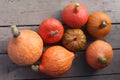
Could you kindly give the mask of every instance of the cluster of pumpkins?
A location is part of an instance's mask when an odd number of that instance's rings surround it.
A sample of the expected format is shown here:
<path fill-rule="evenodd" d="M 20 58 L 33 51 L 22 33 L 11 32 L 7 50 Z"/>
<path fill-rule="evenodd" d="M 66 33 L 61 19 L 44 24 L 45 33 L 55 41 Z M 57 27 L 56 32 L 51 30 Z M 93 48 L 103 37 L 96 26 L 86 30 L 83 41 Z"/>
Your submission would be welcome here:
<path fill-rule="evenodd" d="M 109 17 L 105 13 L 101 12 L 95 12 L 90 15 L 88 15 L 88 12 L 84 5 L 76 3 L 71 3 L 65 7 L 62 13 L 62 16 L 63 22 L 69 26 L 69 29 L 65 30 L 65 32 L 64 33 L 64 28 L 61 22 L 58 20 L 54 18 L 49 18 L 44 20 L 40 25 L 38 29 L 38 33 L 34 31 L 30 30 L 18 30 L 16 26 L 15 25 L 11 26 L 13 36 L 10 40 L 8 46 L 8 54 L 11 60 L 15 63 L 22 66 L 26 66 L 32 65 L 34 66 L 31 67 L 35 70 L 39 70 L 47 75 L 55 77 L 60 76 L 64 74 L 70 69 L 75 56 L 74 52 L 79 50 L 83 48 L 85 46 L 87 39 L 86 41 L 86 36 L 82 30 L 80 29 L 82 26 L 86 26 L 86 29 L 90 35 L 96 38 L 100 38 L 104 37 L 110 32 L 111 26 L 111 21 Z M 86 54 L 86 60 L 87 62 L 92 68 L 97 69 L 101 69 L 109 65 L 112 59 L 113 55 L 113 53 L 112 48 L 110 44 L 104 41 L 100 40 L 97 40 L 93 42 L 87 47 Z M 57 43 L 61 41 L 62 45 L 55 45 L 48 48 L 43 52 L 44 45 L 44 43 L 49 44 Z M 39 66 L 38 66 L 33 65 L 34 63 L 38 61 L 41 57 L 42 55 L 42 58 Z"/>

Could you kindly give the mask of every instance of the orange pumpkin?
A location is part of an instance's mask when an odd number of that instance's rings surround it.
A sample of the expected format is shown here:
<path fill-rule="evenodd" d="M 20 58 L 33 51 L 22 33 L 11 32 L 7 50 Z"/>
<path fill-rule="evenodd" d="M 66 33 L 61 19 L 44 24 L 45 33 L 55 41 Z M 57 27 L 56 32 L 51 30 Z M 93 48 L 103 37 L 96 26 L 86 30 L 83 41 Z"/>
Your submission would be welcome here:
<path fill-rule="evenodd" d="M 110 44 L 106 42 L 101 40 L 98 40 L 94 42 L 89 45 L 86 52 L 86 60 L 87 62 L 92 68 L 97 69 L 101 69 L 107 67 L 110 63 L 113 57 L 113 52 L 112 48 Z"/>
<path fill-rule="evenodd" d="M 65 24 L 66 24 L 72 28 L 79 28 L 85 25 L 88 19 L 88 12 L 85 6 L 81 4 L 77 3 L 72 3 L 68 5 L 64 8 L 64 9 L 62 13 L 62 18 Z"/>
<path fill-rule="evenodd" d="M 30 65 L 36 62 L 40 57 L 42 53 L 43 49 L 43 42 L 40 36 L 35 32 L 31 30 L 20 30 L 19 32 L 16 26 L 11 26 L 12 32 L 13 32 L 13 36 L 10 40 L 8 44 L 8 54 L 11 60 L 15 63 L 19 65 L 24 66 Z"/>
<path fill-rule="evenodd" d="M 62 37 L 64 32 L 64 28 L 62 24 L 59 20 L 52 18 L 47 18 L 49 19 L 45 19 L 41 24 L 39 27 L 38 32 L 39 34 L 42 38 L 44 42 L 49 44 L 52 43 L 56 43 L 60 41 Z"/>
<path fill-rule="evenodd" d="M 40 66 L 39 64 L 39 70 L 44 73 L 48 75 L 53 77 L 57 77 L 62 75 L 66 73 L 71 67 L 72 63 L 74 59 L 74 53 L 69 51 L 63 47 L 61 46 L 53 46 L 49 48 L 44 52 L 41 62 Z M 35 66 L 32 66 L 33 70 L 34 68 L 35 70 Z M 38 66 L 36 66 L 36 68 L 38 68 Z"/>
<path fill-rule="evenodd" d="M 87 26 L 87 30 L 92 36 L 96 38 L 100 38 L 104 37 L 110 32 L 111 28 L 111 21 L 108 15 L 102 12 L 95 12 L 91 14 L 88 19 Z"/>
<path fill-rule="evenodd" d="M 81 29 L 70 29 L 66 30 L 66 31 L 63 36 L 62 43 L 66 48 L 72 51 L 80 50 L 81 49 L 85 46 L 86 42 L 86 37 L 84 33 Z"/>

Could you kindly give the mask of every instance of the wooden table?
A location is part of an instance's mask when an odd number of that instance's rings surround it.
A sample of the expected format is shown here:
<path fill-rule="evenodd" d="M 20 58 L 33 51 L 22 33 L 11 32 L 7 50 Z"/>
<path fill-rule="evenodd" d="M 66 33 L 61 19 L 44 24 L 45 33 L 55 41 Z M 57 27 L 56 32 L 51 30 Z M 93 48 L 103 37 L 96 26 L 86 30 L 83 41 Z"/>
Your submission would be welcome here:
<path fill-rule="evenodd" d="M 51 79 L 54 80 L 119 80 L 120 76 L 120 42 L 119 44 L 120 38 L 120 0 L 0 0 L 0 80 L 27 80 L 25 79 L 34 80 L 38 79 L 41 80 Z M 90 68 L 87 64 L 85 60 L 85 52 L 86 48 L 83 49 L 83 50 L 76 52 L 76 57 L 70 70 L 64 75 L 60 77 L 56 78 L 52 78 L 43 74 L 40 72 L 35 72 L 31 70 L 30 66 L 26 67 L 22 67 L 18 66 L 12 62 L 9 58 L 7 54 L 7 46 L 9 38 L 12 37 L 10 27 L 8 26 L 15 24 L 16 26 L 17 24 L 19 29 L 29 29 L 37 31 L 38 27 L 38 26 L 41 22 L 43 20 L 49 17 L 57 18 L 58 19 L 62 21 L 61 17 L 61 13 L 64 7 L 71 2 L 79 2 L 85 5 L 88 9 L 90 15 L 92 12 L 99 11 L 105 12 L 111 17 L 112 23 L 112 29 L 110 33 L 104 38 L 101 39 L 104 40 L 108 42 L 112 45 L 114 53 L 114 56 L 112 61 L 110 65 L 107 67 L 101 70 L 97 70 L 97 71 Z M 87 44 L 88 46 L 89 44 L 89 43 L 95 40 L 86 33 L 88 39 Z"/>

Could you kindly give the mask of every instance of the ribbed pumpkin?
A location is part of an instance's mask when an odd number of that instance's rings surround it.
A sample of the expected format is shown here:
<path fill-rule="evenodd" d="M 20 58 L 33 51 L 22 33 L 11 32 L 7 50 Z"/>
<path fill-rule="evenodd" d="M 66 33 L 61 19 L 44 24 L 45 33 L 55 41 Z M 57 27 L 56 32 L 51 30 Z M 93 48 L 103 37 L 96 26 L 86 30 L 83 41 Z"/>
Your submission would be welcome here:
<path fill-rule="evenodd" d="M 42 53 L 43 49 L 43 42 L 41 38 L 35 31 L 29 30 L 20 30 L 19 32 L 16 26 L 11 26 L 12 31 L 13 35 L 13 37 L 9 40 L 8 47 L 8 54 L 11 60 L 15 63 L 19 65 L 24 66 L 30 65 L 36 62 L 40 57 Z"/>
<path fill-rule="evenodd" d="M 110 17 L 106 14 L 102 12 L 95 12 L 91 14 L 88 19 L 87 26 L 87 30 L 93 37 L 98 38 L 103 38 L 104 37 L 110 32 L 111 28 L 111 22 Z"/>
<path fill-rule="evenodd" d="M 89 45 L 86 52 L 86 60 L 87 62 L 92 68 L 97 69 L 101 69 L 107 67 L 110 63 L 113 57 L 113 53 L 112 46 L 108 43 L 104 41 L 100 40 L 98 40 L 94 42 Z"/>
<path fill-rule="evenodd" d="M 73 51 L 79 50 L 83 48 L 85 46 L 86 42 L 86 37 L 84 33 L 81 29 L 69 29 L 67 30 L 66 30 L 63 36 L 62 43 L 64 46 L 65 47 L 70 50 Z"/>
<path fill-rule="evenodd" d="M 58 20 L 54 18 L 47 18 L 49 19 L 45 19 L 40 25 L 38 31 L 39 34 L 42 38 L 44 42 L 48 44 L 55 43 L 59 42 L 61 39 L 63 35 L 64 31 L 64 29 L 62 23 Z"/>
<path fill-rule="evenodd" d="M 64 74 L 70 69 L 75 56 L 74 57 L 74 53 L 69 51 L 63 47 L 61 46 L 56 45 L 56 46 L 49 47 L 44 53 L 40 64 L 39 66 L 39 70 L 44 73 L 48 75 L 53 77 L 57 77 L 63 75 Z M 32 68 L 34 69 L 38 68 L 38 66 L 34 66 L 33 64 Z"/>
<path fill-rule="evenodd" d="M 64 9 L 62 13 L 62 18 L 65 24 L 66 24 L 72 28 L 79 28 L 85 25 L 88 19 L 88 12 L 85 6 L 81 4 L 77 3 L 72 3 L 68 5 L 64 8 Z"/>

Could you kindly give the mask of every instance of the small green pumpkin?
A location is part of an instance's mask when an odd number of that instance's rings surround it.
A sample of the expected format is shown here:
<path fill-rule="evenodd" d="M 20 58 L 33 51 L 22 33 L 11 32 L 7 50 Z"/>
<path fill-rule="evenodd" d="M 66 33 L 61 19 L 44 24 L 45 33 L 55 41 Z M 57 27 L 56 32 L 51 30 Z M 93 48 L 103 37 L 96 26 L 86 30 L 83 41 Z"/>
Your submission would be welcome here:
<path fill-rule="evenodd" d="M 62 43 L 64 46 L 65 47 L 70 50 L 72 51 L 76 51 L 81 49 L 85 46 L 86 42 L 86 37 L 84 33 L 81 29 L 70 29 L 66 30 L 66 31 L 63 36 Z"/>

